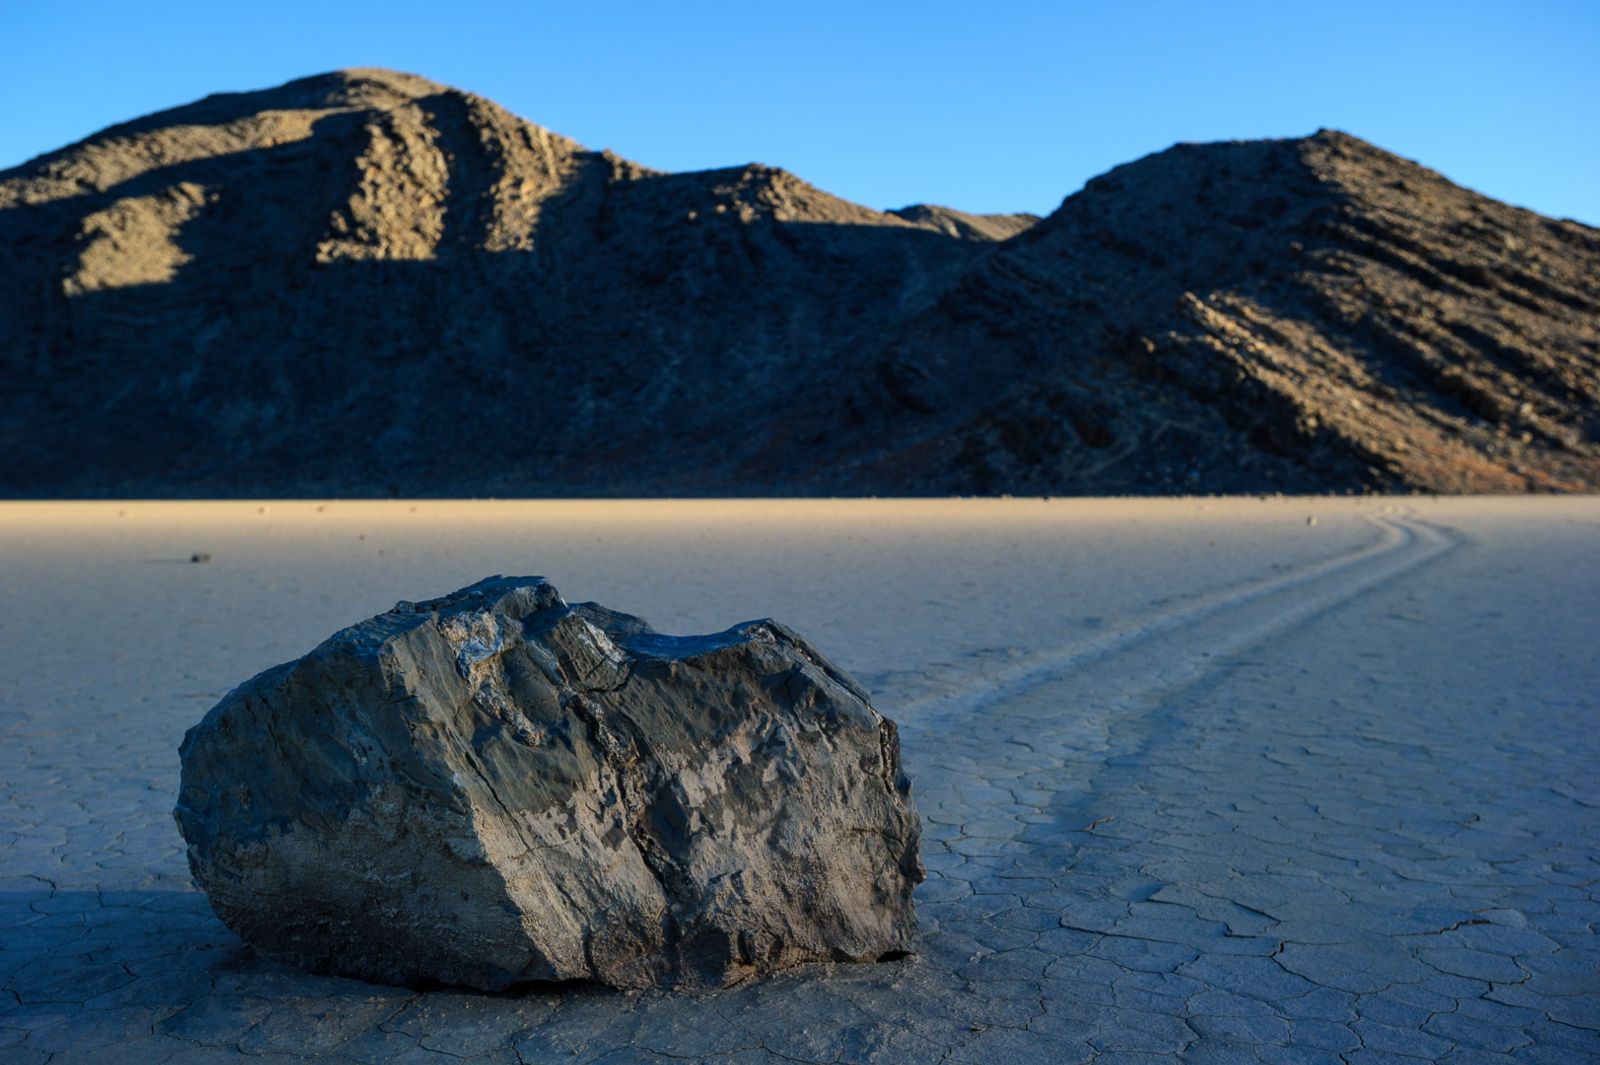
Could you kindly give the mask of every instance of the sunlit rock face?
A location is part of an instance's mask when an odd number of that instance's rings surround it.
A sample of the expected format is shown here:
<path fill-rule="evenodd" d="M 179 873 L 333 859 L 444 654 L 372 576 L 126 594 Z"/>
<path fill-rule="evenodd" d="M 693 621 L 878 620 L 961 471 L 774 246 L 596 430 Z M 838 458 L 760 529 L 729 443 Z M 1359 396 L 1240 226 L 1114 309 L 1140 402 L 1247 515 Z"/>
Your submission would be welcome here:
<path fill-rule="evenodd" d="M 804 961 L 870 961 L 909 950 L 915 928 L 911 891 L 922 878 L 918 820 L 900 764 L 897 732 L 858 686 L 791 630 L 773 621 L 753 621 L 707 637 L 662 636 L 637 618 L 591 604 L 568 605 L 544 579 L 492 577 L 437 601 L 408 603 L 338 633 L 302 658 L 266 671 L 229 693 L 184 739 L 178 818 L 195 878 L 222 919 L 263 953 L 313 969 L 391 983 L 434 981 L 494 990 L 525 981 L 590 980 L 621 987 L 715 988 Z"/>

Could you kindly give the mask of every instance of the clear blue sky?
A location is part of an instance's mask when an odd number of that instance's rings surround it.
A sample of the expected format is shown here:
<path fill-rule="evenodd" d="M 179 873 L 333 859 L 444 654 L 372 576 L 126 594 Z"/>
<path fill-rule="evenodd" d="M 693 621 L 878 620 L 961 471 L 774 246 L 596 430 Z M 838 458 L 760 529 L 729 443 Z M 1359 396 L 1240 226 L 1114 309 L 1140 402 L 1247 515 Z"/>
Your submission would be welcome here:
<path fill-rule="evenodd" d="M 1464 185 L 1546 213 L 1600 224 L 1600 0 L 1252 2 L 854 2 L 527 2 L 215 2 L 0 0 L 0 167 L 10 166 L 112 123 L 218 91 L 257 88 L 342 66 L 389 66 L 473 90 L 544 126 L 661 169 L 695 169 L 757 161 L 785 167 L 829 191 L 881 208 L 931 201 L 976 211 L 1050 210 L 1092 175 L 1175 142 L 1306 134 L 1322 126 L 1338 127 L 1431 166 Z"/>

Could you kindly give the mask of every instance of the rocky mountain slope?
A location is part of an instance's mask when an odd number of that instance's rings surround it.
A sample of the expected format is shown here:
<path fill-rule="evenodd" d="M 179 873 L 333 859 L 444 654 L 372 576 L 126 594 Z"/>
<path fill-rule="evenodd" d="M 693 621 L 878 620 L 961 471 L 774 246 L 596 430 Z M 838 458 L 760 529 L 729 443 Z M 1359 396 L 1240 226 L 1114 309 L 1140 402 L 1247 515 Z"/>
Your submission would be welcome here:
<path fill-rule="evenodd" d="M 0 494 L 15 496 L 1112 493 L 1394 490 L 1600 490 L 1600 231 L 1500 204 L 1347 135 L 1175 147 L 1097 177 L 1049 216 L 978 216 L 927 205 L 883 213 L 841 200 L 768 166 L 667 175 L 581 146 L 474 96 L 404 74 L 362 69 L 309 78 L 267 91 L 217 96 L 116 127 L 0 175 L 0 369 Z"/>

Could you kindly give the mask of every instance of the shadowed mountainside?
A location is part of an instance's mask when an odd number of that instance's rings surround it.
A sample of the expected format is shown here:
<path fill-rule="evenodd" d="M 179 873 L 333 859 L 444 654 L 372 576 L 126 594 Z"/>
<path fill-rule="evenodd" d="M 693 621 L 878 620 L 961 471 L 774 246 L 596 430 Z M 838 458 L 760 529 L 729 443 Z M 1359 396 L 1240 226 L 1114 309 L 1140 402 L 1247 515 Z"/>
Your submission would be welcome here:
<path fill-rule="evenodd" d="M 313 77 L 261 92 L 217 96 L 119 126 L 0 175 L 0 354 L 8 386 L 0 398 L 0 495 L 61 496 L 1126 493 L 1389 490 L 1600 490 L 1600 231 L 1500 204 L 1340 132 L 1293 140 L 1176 146 L 1096 178 L 1049 216 L 979 216 L 927 205 L 883 213 L 841 200 L 768 166 L 668 175 L 583 147 L 474 96 L 407 75 L 366 69 Z"/>

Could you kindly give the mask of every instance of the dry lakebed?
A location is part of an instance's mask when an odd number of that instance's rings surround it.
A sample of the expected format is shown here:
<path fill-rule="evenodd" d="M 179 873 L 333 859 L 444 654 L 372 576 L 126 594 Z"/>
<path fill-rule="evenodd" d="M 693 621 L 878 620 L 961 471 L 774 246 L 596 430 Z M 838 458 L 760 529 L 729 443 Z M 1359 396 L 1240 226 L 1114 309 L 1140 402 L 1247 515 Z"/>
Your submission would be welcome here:
<path fill-rule="evenodd" d="M 1184 499 L 1178 500 L 121 502 L 0 504 L 0 1065 L 87 1062 L 654 1063 L 1038 1062 L 1565 1063 L 1600 1060 L 1600 497 Z M 810 965 L 709 993 L 621 992 L 584 984 L 542 985 L 491 994 L 317 976 L 260 958 L 224 927 L 192 884 L 173 814 L 182 734 L 235 684 L 398 602 L 445 594 L 494 573 L 546 575 L 566 593 L 639 614 L 665 633 L 713 632 L 766 615 L 792 626 L 863 684 L 898 727 L 924 840 L 914 953 L 878 964 Z"/>

